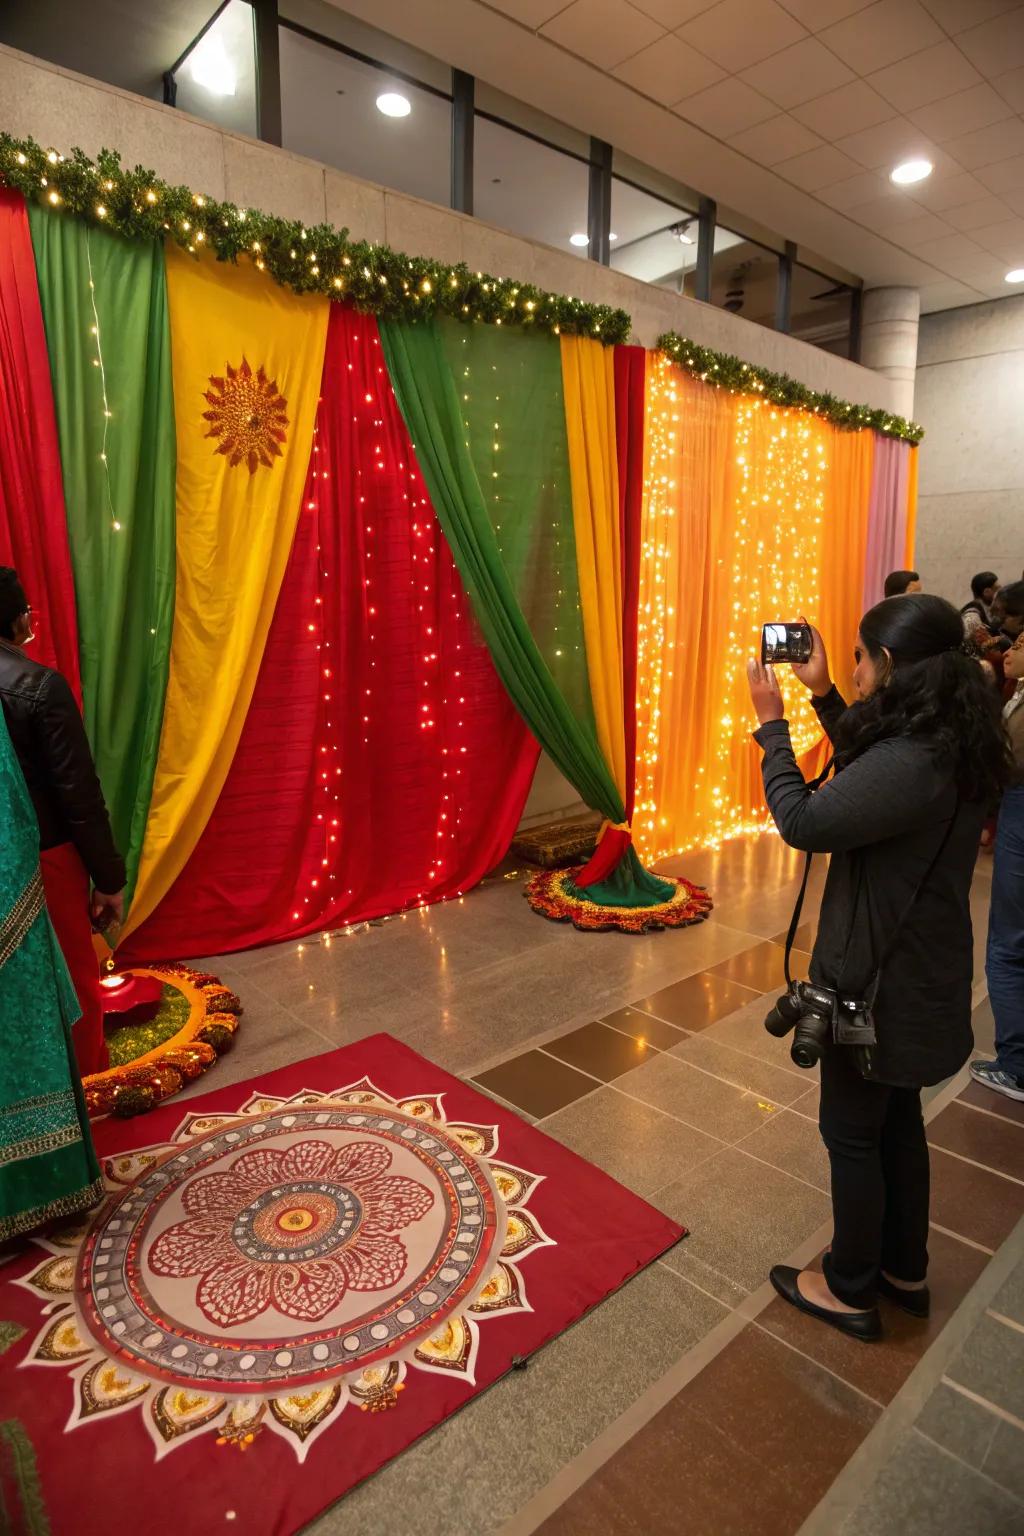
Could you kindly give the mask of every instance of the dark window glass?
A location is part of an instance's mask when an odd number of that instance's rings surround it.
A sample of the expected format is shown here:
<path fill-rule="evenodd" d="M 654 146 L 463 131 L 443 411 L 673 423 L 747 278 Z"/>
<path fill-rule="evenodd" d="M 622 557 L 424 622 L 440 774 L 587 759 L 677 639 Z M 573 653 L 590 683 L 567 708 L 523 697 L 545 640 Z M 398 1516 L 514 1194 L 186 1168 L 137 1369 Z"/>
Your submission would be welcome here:
<path fill-rule="evenodd" d="M 797 338 L 835 354 L 846 357 L 850 354 L 853 291 L 849 286 L 818 273 L 798 263 L 794 263 L 792 276 L 790 332 Z"/>
<path fill-rule="evenodd" d="M 611 268 L 640 280 L 682 293 L 686 276 L 695 269 L 697 258 L 698 222 L 696 213 L 642 189 L 613 175 L 611 207 Z"/>
<path fill-rule="evenodd" d="M 474 167 L 474 215 L 507 230 L 584 257 L 587 253 L 589 164 L 524 134 L 494 122 L 478 113 L 475 122 Z"/>
<path fill-rule="evenodd" d="M 715 227 L 712 269 L 711 302 L 758 324 L 775 327 L 779 264 L 778 253 L 721 226 Z M 694 292 L 693 277 L 687 278 L 686 292 L 692 296 Z"/>
<path fill-rule="evenodd" d="M 211 28 L 194 47 L 179 67 L 176 74 L 176 107 L 226 130 L 252 136 L 257 134 L 255 35 L 253 7 L 245 0 L 232 0 Z"/>

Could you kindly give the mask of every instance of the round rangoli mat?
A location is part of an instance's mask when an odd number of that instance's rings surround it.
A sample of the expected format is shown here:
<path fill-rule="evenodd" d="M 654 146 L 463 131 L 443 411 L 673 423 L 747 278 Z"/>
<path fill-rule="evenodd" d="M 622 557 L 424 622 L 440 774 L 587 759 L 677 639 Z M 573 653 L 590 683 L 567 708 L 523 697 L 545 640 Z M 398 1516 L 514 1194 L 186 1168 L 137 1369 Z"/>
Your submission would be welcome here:
<path fill-rule="evenodd" d="M 324 1101 L 229 1121 L 162 1157 L 96 1216 L 80 1252 L 76 1289 L 81 1320 L 104 1352 L 145 1377 L 223 1394 L 277 1394 L 311 1386 L 390 1358 L 406 1357 L 479 1294 L 507 1238 L 505 1210 L 489 1170 L 440 1126 L 386 1107 Z"/>

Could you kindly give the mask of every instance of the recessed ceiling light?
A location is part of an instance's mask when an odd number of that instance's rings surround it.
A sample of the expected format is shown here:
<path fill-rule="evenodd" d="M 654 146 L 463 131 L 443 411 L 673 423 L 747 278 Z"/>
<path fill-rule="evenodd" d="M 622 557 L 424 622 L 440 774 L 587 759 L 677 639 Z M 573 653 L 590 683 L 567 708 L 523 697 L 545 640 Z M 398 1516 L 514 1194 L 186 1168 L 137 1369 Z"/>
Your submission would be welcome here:
<path fill-rule="evenodd" d="M 609 241 L 612 242 L 617 241 L 618 237 L 617 233 L 613 232 L 609 232 Z"/>
<path fill-rule="evenodd" d="M 381 113 L 389 117 L 400 118 L 408 116 L 411 112 L 411 104 L 408 98 L 397 92 L 384 92 L 376 98 L 376 106 Z"/>
<path fill-rule="evenodd" d="M 586 247 L 589 243 L 589 235 L 581 232 L 575 232 L 570 237 L 570 244 L 578 248 Z"/>
<path fill-rule="evenodd" d="M 931 175 L 934 168 L 932 162 L 924 158 L 913 158 L 897 165 L 890 173 L 890 180 L 897 185 L 911 185 L 924 180 Z"/>
<path fill-rule="evenodd" d="M 196 47 L 190 63 L 190 72 L 193 80 L 214 95 L 223 96 L 234 96 L 236 87 L 236 76 L 222 41 L 219 37 L 207 35 Z"/>
<path fill-rule="evenodd" d="M 1005 281 L 1010 284 L 1015 284 L 1024 282 L 1024 268 L 1013 268 L 1005 274 Z"/>

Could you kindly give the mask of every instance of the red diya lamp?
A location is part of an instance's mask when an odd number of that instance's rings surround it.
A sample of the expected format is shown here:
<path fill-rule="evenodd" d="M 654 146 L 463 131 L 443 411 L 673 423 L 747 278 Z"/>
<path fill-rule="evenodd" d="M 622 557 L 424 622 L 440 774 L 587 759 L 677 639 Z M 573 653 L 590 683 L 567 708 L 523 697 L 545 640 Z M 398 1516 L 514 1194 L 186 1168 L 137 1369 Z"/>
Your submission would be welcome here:
<path fill-rule="evenodd" d="M 123 1014 L 138 1009 L 142 1018 L 155 1012 L 162 996 L 162 982 L 154 977 L 126 972 L 118 972 L 113 969 L 114 962 L 111 957 L 106 963 L 106 969 L 100 980 L 103 997 L 104 1015 Z"/>

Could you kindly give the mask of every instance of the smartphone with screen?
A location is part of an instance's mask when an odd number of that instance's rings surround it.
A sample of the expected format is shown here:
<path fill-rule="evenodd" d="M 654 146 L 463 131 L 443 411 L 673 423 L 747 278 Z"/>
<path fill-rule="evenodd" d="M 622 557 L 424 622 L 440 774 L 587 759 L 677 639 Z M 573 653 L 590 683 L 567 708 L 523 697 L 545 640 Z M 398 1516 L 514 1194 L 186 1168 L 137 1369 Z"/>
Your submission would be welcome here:
<path fill-rule="evenodd" d="M 761 659 L 763 665 L 794 664 L 804 664 L 810 660 L 813 650 L 813 634 L 810 626 L 803 623 L 792 623 L 773 622 L 764 625 L 762 631 Z"/>

